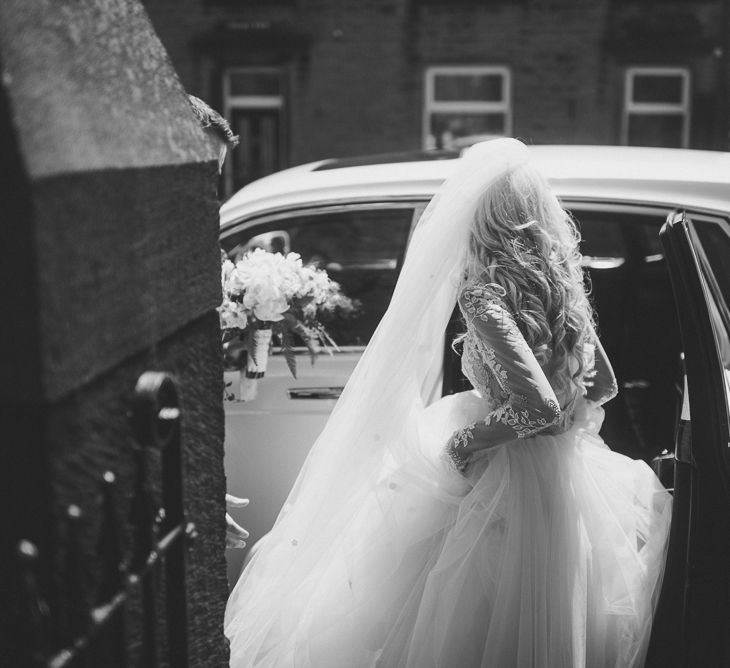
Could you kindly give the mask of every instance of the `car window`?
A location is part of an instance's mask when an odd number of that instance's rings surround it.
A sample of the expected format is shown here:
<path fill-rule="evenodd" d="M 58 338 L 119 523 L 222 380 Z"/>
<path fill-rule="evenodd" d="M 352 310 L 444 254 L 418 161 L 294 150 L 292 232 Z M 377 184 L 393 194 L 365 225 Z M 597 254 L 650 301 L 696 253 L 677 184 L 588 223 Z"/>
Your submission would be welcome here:
<path fill-rule="evenodd" d="M 703 220 L 698 216 L 692 216 L 695 231 L 699 242 L 697 250 L 704 277 L 712 297 L 709 301 L 715 337 L 722 362 L 726 370 L 726 378 L 730 384 L 730 267 L 728 263 L 730 256 L 730 226 L 727 221 L 713 220 Z"/>
<path fill-rule="evenodd" d="M 693 232 L 693 242 L 698 258 L 704 285 L 714 339 L 725 382 L 725 400 L 726 416 L 730 416 L 730 269 L 727 261 L 730 256 L 730 225 L 727 220 L 715 219 L 699 215 L 692 215 L 690 225 Z"/>
<path fill-rule="evenodd" d="M 695 229 L 701 243 L 702 257 L 706 269 L 712 282 L 726 304 L 730 304 L 730 264 L 728 260 L 730 256 L 730 226 L 727 221 L 704 219 L 693 214 L 692 219 L 695 223 Z"/>
<path fill-rule="evenodd" d="M 366 345 L 389 303 L 401 265 L 413 217 L 413 205 L 393 208 L 362 207 L 294 214 L 265 222 L 225 235 L 221 240 L 221 246 L 234 261 L 247 251 L 257 247 L 276 252 L 295 252 L 300 254 L 303 261 L 327 270 L 331 278 L 339 283 L 347 296 L 360 302 L 358 313 L 345 321 L 326 323 L 329 332 L 338 345 Z"/>

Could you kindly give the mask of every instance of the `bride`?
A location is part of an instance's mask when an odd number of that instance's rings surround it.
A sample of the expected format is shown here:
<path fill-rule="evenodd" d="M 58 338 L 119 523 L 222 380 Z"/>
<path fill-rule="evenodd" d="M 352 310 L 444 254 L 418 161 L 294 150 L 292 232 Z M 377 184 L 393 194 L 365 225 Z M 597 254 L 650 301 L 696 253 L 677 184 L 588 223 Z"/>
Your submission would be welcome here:
<path fill-rule="evenodd" d="M 615 376 L 593 329 L 591 305 L 585 295 L 575 226 L 530 161 L 524 144 L 503 138 L 472 146 L 430 204 L 414 233 L 391 304 L 307 460 L 274 527 L 232 591 L 226 612 L 225 631 L 231 642 L 231 666 L 319 668 L 625 667 L 642 666 L 663 570 L 671 499 L 647 466 L 610 451 L 598 435 L 603 416 L 601 404 L 616 395 Z M 476 390 L 431 401 L 440 382 L 444 330 L 457 302 L 467 329 L 456 345 L 462 346 L 462 368 Z"/>

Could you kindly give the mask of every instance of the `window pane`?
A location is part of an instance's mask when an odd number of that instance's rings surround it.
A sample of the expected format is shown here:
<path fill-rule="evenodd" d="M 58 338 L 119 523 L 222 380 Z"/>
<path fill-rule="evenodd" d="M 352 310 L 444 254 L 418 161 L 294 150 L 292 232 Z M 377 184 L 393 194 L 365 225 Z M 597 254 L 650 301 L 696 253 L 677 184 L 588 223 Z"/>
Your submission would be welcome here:
<path fill-rule="evenodd" d="M 221 245 L 233 260 L 251 247 L 250 240 L 259 246 L 266 246 L 269 239 L 279 244 L 289 242 L 289 250 L 299 253 L 305 263 L 313 263 L 326 270 L 332 279 L 338 282 L 347 296 L 362 302 L 361 312 L 353 319 L 325 324 L 337 345 L 366 345 L 387 307 L 399 273 L 413 215 L 412 207 L 387 210 L 360 209 L 349 211 L 299 216 L 254 227 L 222 239 Z"/>
<path fill-rule="evenodd" d="M 459 145 L 458 139 L 465 137 L 475 137 L 475 139 L 484 135 L 501 136 L 505 134 L 506 114 L 500 113 L 469 114 L 465 113 L 431 113 L 430 118 L 430 130 L 432 148 L 448 148 Z"/>
<path fill-rule="evenodd" d="M 629 116 L 628 145 L 655 147 L 670 147 L 679 148 L 683 147 L 683 126 L 684 116 L 680 114 L 634 114 Z"/>
<path fill-rule="evenodd" d="M 434 76 L 434 93 L 436 101 L 490 101 L 499 102 L 503 100 L 503 76 L 499 74 L 444 74 Z"/>
<path fill-rule="evenodd" d="M 648 74 L 644 75 L 634 75 L 633 80 L 633 102 L 682 104 L 683 100 L 683 77 L 675 75 L 667 75 Z"/>
<path fill-rule="evenodd" d="M 707 262 L 706 271 L 712 275 L 711 279 L 720 291 L 725 302 L 730 304 L 730 255 L 730 231 L 726 223 L 723 227 L 718 223 L 714 223 L 702 221 L 697 221 L 694 226 L 702 245 L 702 249 Z"/>
<path fill-rule="evenodd" d="M 276 96 L 280 95 L 280 78 L 278 72 L 233 71 L 228 73 L 229 79 L 229 88 L 231 96 Z"/>
<path fill-rule="evenodd" d="M 698 250 L 700 264 L 710 293 L 707 297 L 715 343 L 719 359 L 722 365 L 725 384 L 726 414 L 730 416 L 730 266 L 727 261 L 730 256 L 730 226 L 726 223 L 714 223 L 707 221 L 695 221 L 692 225 L 699 238 L 701 246 Z"/>

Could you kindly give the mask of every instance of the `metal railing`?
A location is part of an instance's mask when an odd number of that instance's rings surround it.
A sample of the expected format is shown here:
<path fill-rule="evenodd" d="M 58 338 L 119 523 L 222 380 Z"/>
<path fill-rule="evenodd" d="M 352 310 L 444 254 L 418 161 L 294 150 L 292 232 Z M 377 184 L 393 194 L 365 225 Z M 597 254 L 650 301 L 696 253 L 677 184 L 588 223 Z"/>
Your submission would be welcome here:
<path fill-rule="evenodd" d="M 138 443 L 136 450 L 136 475 L 131 506 L 131 534 L 125 530 L 120 510 L 117 475 L 112 471 L 106 471 L 99 482 L 102 503 L 95 555 L 83 554 L 81 528 L 85 517 L 84 508 L 70 504 L 65 511 L 65 537 L 60 571 L 63 593 L 54 609 L 41 586 L 39 551 L 31 541 L 21 539 L 17 548 L 24 602 L 24 620 L 31 643 L 21 665 L 37 668 L 124 668 L 132 663 L 148 668 L 165 665 L 183 668 L 188 666 L 187 608 L 185 578 L 185 544 L 196 536 L 195 525 L 186 522 L 183 509 L 182 456 L 178 394 L 173 380 L 162 372 L 144 372 L 135 387 L 132 418 Z M 149 462 L 153 454 L 159 458 L 162 478 L 161 492 L 153 493 Z M 90 592 L 88 573 L 92 571 L 97 574 Z"/>

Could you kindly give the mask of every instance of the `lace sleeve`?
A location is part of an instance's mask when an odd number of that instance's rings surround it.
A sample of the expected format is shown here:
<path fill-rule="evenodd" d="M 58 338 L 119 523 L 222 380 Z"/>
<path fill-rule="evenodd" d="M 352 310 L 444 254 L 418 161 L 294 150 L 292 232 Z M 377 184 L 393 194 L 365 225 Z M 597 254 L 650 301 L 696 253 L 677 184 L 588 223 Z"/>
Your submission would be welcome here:
<path fill-rule="evenodd" d="M 460 305 L 469 325 L 480 340 L 485 359 L 503 391 L 506 400 L 482 420 L 456 432 L 451 439 L 449 453 L 457 468 L 463 468 L 470 452 L 495 446 L 508 441 L 531 436 L 557 423 L 561 416 L 561 411 L 552 387 L 520 331 L 513 317 L 498 297 L 486 288 L 468 288 L 460 295 Z"/>
<path fill-rule="evenodd" d="M 586 398 L 599 404 L 603 404 L 617 396 L 618 390 L 616 378 L 609 360 L 594 330 L 592 338 L 593 345 L 595 346 L 594 363 L 594 369 L 591 377 L 586 384 L 587 391 Z"/>

